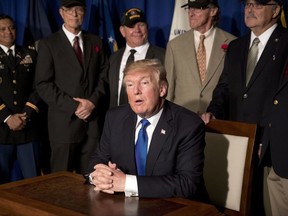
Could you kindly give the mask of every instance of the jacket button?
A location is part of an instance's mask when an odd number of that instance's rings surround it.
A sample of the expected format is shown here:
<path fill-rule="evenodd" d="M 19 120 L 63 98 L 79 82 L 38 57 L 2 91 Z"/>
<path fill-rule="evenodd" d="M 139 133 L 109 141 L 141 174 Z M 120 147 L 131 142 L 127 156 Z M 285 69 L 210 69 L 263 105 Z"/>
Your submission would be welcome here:
<path fill-rule="evenodd" d="M 11 81 L 14 83 L 12 84 L 16 84 L 16 80 Z"/>
<path fill-rule="evenodd" d="M 18 104 L 17 101 L 12 102 L 15 104 L 13 105 L 17 105 Z"/>
<path fill-rule="evenodd" d="M 274 100 L 273 104 L 274 102 L 274 105 L 276 105 L 280 102 L 278 100 Z"/>
<path fill-rule="evenodd" d="M 271 127 L 272 125 L 270 122 L 268 126 Z"/>
<path fill-rule="evenodd" d="M 246 94 L 244 94 L 243 97 L 245 99 L 249 96 Z"/>
<path fill-rule="evenodd" d="M 17 91 L 14 90 L 13 93 L 15 96 L 17 93 Z"/>

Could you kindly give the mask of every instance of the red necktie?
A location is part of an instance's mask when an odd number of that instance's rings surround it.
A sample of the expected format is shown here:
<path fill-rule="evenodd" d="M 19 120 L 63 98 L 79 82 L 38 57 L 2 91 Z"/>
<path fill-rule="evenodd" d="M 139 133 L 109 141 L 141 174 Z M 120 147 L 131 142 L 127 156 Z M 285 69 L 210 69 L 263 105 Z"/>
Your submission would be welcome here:
<path fill-rule="evenodd" d="M 79 38 L 77 35 L 74 39 L 73 46 L 73 48 L 75 52 L 79 62 L 80 62 L 81 65 L 83 65 L 83 56 L 82 51 L 79 44 Z"/>

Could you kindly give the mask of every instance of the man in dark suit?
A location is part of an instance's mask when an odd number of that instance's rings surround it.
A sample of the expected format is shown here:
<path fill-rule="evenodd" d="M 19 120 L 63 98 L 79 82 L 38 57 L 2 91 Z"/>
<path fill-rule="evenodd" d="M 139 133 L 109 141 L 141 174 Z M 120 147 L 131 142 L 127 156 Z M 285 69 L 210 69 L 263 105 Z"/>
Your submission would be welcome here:
<path fill-rule="evenodd" d="M 263 127 L 263 112 L 268 103 L 272 100 L 273 95 L 277 89 L 282 70 L 288 51 L 288 42 L 285 36 L 287 33 L 278 21 L 280 18 L 283 2 L 282 0 L 276 0 L 272 1 L 266 0 L 248 1 L 244 1 L 245 7 L 245 25 L 251 29 L 251 33 L 233 41 L 229 45 L 225 59 L 224 68 L 217 85 L 213 92 L 213 96 L 206 113 L 202 115 L 202 119 L 207 123 L 212 118 L 224 119 L 258 124 L 259 128 L 259 138 Z M 252 65 L 253 56 L 251 51 L 253 46 L 253 41 L 257 41 L 257 51 L 255 55 L 254 69 L 251 70 L 249 64 Z M 259 187 L 263 181 L 259 179 L 255 186 Z M 266 209 L 268 215 L 269 204 L 267 201 Z M 260 200 L 261 195 L 253 200 Z M 267 200 L 266 195 L 264 195 L 264 199 Z"/>
<path fill-rule="evenodd" d="M 90 156 L 97 144 L 101 134 L 101 118 L 104 118 L 104 111 L 108 106 L 105 95 L 108 90 L 107 75 L 109 65 L 103 48 L 101 39 L 97 36 L 81 30 L 81 25 L 83 21 L 85 13 L 85 0 L 62 0 L 62 5 L 59 11 L 64 21 L 62 28 L 54 34 L 40 41 L 38 49 L 38 60 L 36 70 L 36 83 L 39 94 L 48 105 L 48 127 L 51 146 L 51 166 L 52 172 L 67 170 L 83 173 L 88 164 Z"/>
<path fill-rule="evenodd" d="M 109 110 L 106 117 L 103 133 L 100 144 L 89 163 L 90 183 L 95 184 L 95 191 L 102 191 L 107 193 L 124 192 L 126 196 L 152 197 L 171 197 L 173 196 L 191 198 L 200 198 L 200 194 L 204 191 L 203 174 L 203 168 L 205 140 L 205 129 L 204 124 L 196 114 L 165 99 L 167 92 L 168 84 L 164 67 L 157 58 L 138 61 L 127 66 L 124 71 L 124 82 L 126 87 L 129 103 Z M 145 158 L 144 167 L 139 167 L 138 146 L 141 122 L 146 120 L 150 123 L 146 128 L 148 139 L 147 143 L 148 147 L 144 149 Z"/>
<path fill-rule="evenodd" d="M 20 168 L 21 174 L 25 178 L 35 177 L 39 174 L 39 170 L 37 166 L 38 159 L 39 131 L 38 132 L 39 124 L 38 119 L 39 107 L 41 100 L 34 88 L 35 65 L 37 54 L 35 50 L 17 46 L 14 44 L 16 37 L 16 31 L 13 19 L 7 15 L 1 14 L 0 17 L 0 183 L 6 183 L 10 181 L 14 162 L 17 158 Z"/>
<path fill-rule="evenodd" d="M 281 80 L 278 89 L 274 95 L 273 100 L 269 101 L 271 106 L 270 113 L 266 115 L 267 119 L 262 141 L 263 146 L 261 151 L 260 164 L 271 167 L 267 180 L 269 194 L 272 212 L 272 215 L 287 215 L 288 209 L 288 167 L 287 163 L 288 147 L 288 141 L 287 139 L 288 129 L 287 125 L 288 117 L 288 58 L 286 54 L 286 65 L 284 68 Z M 285 39 L 288 40 L 288 35 Z"/>
<path fill-rule="evenodd" d="M 128 103 L 127 97 L 123 83 L 123 71 L 129 58 L 130 54 L 130 50 L 135 50 L 134 57 L 133 61 L 144 59 L 158 59 L 164 64 L 165 53 L 165 49 L 149 44 L 148 37 L 148 25 L 141 9 L 135 8 L 131 8 L 125 12 L 122 18 L 122 24 L 120 28 L 120 32 L 126 41 L 126 46 L 111 55 L 110 60 L 109 78 L 110 98 L 110 108 L 123 104 Z"/>

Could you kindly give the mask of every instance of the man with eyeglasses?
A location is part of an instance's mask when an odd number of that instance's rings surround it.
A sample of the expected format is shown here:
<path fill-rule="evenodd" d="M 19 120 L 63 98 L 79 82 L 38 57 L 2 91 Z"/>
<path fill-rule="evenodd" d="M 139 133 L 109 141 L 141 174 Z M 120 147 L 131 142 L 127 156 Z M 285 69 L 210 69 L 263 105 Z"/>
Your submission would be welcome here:
<path fill-rule="evenodd" d="M 283 4 L 283 0 L 249 0 L 244 2 L 245 8 L 245 24 L 252 31 L 247 35 L 242 37 L 230 43 L 226 57 L 223 71 L 218 83 L 213 93 L 213 97 L 207 109 L 207 113 L 201 115 L 204 122 L 208 123 L 211 118 L 224 119 L 252 123 L 258 124 L 259 130 L 259 137 L 261 137 L 262 129 L 265 125 L 263 121 L 270 103 L 277 88 L 278 84 L 288 51 L 288 41 L 287 30 L 281 26 L 280 17 Z M 262 180 L 259 169 L 256 174 L 254 189 L 261 186 Z M 269 216 L 269 200 L 266 205 L 267 195 L 264 189 L 264 195 L 265 211 Z M 256 196 L 253 200 L 259 200 L 263 197 L 257 192 L 252 194 Z M 258 139 L 257 144 L 262 143 Z M 261 145 L 259 145 L 259 151 L 261 151 Z M 266 179 L 264 179 L 264 184 L 266 184 Z M 258 192 L 262 190 L 258 188 Z"/>
<path fill-rule="evenodd" d="M 188 3 L 182 6 L 187 9 L 191 30 L 175 38 L 169 42 L 166 49 L 165 64 L 169 86 L 168 94 L 167 98 L 172 101 L 188 109 L 197 113 L 201 113 L 205 112 L 208 105 L 211 100 L 213 90 L 217 83 L 222 71 L 227 47 L 231 40 L 234 40 L 236 37 L 222 30 L 216 26 L 219 18 L 220 10 L 217 0 L 188 0 Z"/>
<path fill-rule="evenodd" d="M 40 95 L 48 105 L 48 126 L 51 149 L 51 168 L 52 172 L 63 171 L 75 171 L 78 173 L 85 173 L 91 153 L 93 152 L 100 138 L 102 126 L 104 119 L 104 113 L 108 106 L 108 96 L 106 102 L 106 89 L 108 85 L 106 80 L 109 64 L 100 37 L 89 33 L 81 29 L 85 13 L 85 0 L 61 0 L 61 7 L 59 11 L 64 23 L 61 29 L 57 32 L 39 42 L 38 55 L 38 60 L 36 68 L 36 87 Z"/>

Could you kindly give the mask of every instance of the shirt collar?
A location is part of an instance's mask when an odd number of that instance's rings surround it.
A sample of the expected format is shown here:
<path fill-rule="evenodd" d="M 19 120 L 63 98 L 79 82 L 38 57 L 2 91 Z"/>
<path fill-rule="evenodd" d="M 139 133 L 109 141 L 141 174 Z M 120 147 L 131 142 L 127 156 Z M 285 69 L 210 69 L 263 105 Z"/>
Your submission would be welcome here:
<path fill-rule="evenodd" d="M 149 118 L 146 119 L 150 122 L 150 126 L 151 125 L 155 128 L 160 118 L 163 111 L 163 108 L 161 108 L 158 113 L 154 115 Z M 141 125 L 140 121 L 144 118 L 141 118 L 141 117 L 137 115 L 137 121 L 136 128 L 139 127 L 140 123 Z"/>
<path fill-rule="evenodd" d="M 81 42 L 82 40 L 82 31 L 81 31 L 76 35 L 70 32 L 65 28 L 64 24 L 63 23 L 62 28 L 64 32 L 71 44 L 73 44 L 73 39 L 74 41 L 75 36 L 78 36 Z"/>
<path fill-rule="evenodd" d="M 8 53 L 8 51 L 10 48 L 15 56 L 15 45 L 13 45 L 9 48 L 1 44 L 0 45 L 0 46 L 7 55 Z"/>
<path fill-rule="evenodd" d="M 131 49 L 135 49 L 138 53 L 142 53 L 142 51 L 148 47 L 149 47 L 150 43 L 149 45 L 149 42 L 146 42 L 146 43 L 140 46 L 132 48 L 133 47 L 130 47 L 127 43 L 126 46 L 125 53 L 131 52 L 130 51 Z"/>

